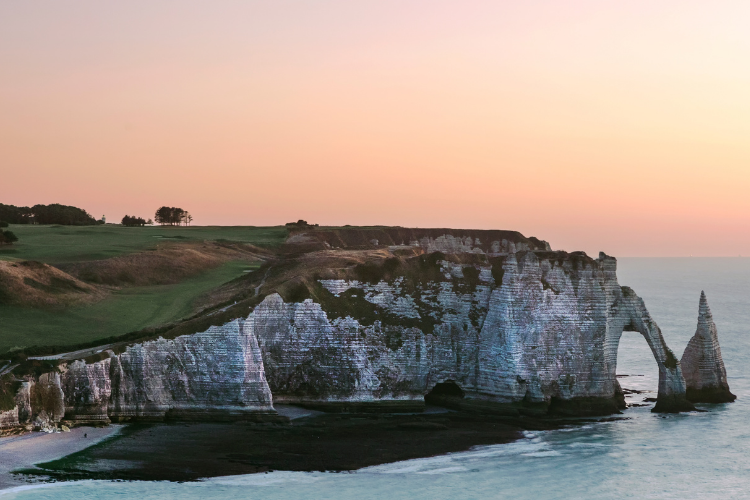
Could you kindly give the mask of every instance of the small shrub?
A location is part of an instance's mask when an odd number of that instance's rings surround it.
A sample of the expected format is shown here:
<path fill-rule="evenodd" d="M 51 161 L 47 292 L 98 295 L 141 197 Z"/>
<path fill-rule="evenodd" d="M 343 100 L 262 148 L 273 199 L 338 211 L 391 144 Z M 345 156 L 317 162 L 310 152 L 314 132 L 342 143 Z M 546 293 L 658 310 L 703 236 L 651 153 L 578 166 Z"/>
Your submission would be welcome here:
<path fill-rule="evenodd" d="M 503 265 L 503 261 L 497 261 L 492 263 L 491 273 L 496 287 L 501 287 L 503 282 L 504 270 Z"/>
<path fill-rule="evenodd" d="M 4 231 L 0 230 L 0 244 L 11 244 L 19 240 L 18 239 L 18 238 L 13 232 L 9 231 Z"/>
<path fill-rule="evenodd" d="M 310 298 L 309 290 L 306 285 L 302 282 L 298 282 L 293 284 L 285 290 L 280 290 L 282 297 L 286 302 L 290 302 L 297 303 L 302 302 L 308 298 Z"/>
<path fill-rule="evenodd" d="M 9 226 L 9 223 L 4 221 L 0 221 L 0 228 L 4 228 Z"/>
<path fill-rule="evenodd" d="M 0 411 L 6 411 L 11 410 L 16 406 L 15 399 L 16 393 L 22 384 L 15 380 L 12 374 L 5 374 L 0 380 Z"/>
<path fill-rule="evenodd" d="M 383 268 L 386 273 L 392 273 L 396 271 L 400 266 L 400 260 L 394 257 L 393 258 L 389 258 L 384 261 Z"/>
<path fill-rule="evenodd" d="M 677 368 L 677 359 L 669 348 L 666 348 L 665 351 L 666 358 L 664 364 L 666 367 L 673 370 Z"/>
<path fill-rule="evenodd" d="M 383 268 L 374 262 L 367 262 L 365 263 L 356 265 L 354 269 L 355 276 L 360 280 L 371 284 L 375 284 L 382 280 L 384 276 Z"/>
<path fill-rule="evenodd" d="M 474 292 L 480 283 L 480 271 L 471 265 L 467 267 L 463 267 L 462 270 L 464 276 L 464 280 L 470 291 Z"/>

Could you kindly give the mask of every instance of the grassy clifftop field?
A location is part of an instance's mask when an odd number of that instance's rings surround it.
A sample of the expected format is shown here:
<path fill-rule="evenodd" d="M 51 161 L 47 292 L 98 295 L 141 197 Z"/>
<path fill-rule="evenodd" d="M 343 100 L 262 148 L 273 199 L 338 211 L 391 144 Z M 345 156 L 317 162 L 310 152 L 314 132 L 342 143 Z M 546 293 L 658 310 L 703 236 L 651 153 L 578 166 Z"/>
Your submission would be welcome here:
<path fill-rule="evenodd" d="M 11 225 L 11 229 L 20 240 L 12 246 L 0 247 L 0 260 L 35 260 L 51 264 L 107 259 L 113 257 L 155 248 L 159 243 L 199 241 L 207 240 L 211 241 L 224 240 L 261 246 L 276 246 L 283 243 L 287 235 L 287 230 L 283 227 L 211 226 L 197 226 L 189 227 L 181 226 L 125 227 L 117 225 L 89 226 L 27 225 Z"/>
<path fill-rule="evenodd" d="M 72 306 L 58 309 L 21 307 L 10 305 L 0 305 L 0 352 L 15 347 L 27 347 L 37 345 L 72 345 L 123 334 L 149 327 L 170 323 L 190 315 L 194 312 L 203 295 L 249 270 L 257 268 L 257 263 L 236 261 L 227 263 L 176 284 L 126 288 L 115 290 L 106 298 L 93 304 Z"/>
<path fill-rule="evenodd" d="M 12 230 L 20 239 L 14 246 L 0 247 L 0 351 L 37 345 L 71 345 L 109 337 L 170 323 L 193 314 L 212 300 L 211 291 L 259 266 L 263 259 L 264 248 L 275 247 L 284 242 L 288 233 L 284 227 L 125 227 L 113 225 L 79 227 L 69 226 L 13 225 Z"/>

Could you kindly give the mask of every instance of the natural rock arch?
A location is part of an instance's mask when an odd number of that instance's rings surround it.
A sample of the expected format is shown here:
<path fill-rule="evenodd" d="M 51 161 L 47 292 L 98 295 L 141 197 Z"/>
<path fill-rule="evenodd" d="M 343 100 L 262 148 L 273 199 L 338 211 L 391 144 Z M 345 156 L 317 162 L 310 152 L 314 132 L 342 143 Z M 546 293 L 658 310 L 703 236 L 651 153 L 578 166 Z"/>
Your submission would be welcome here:
<path fill-rule="evenodd" d="M 621 287 L 621 294 L 613 302 L 610 307 L 610 317 L 607 325 L 606 350 L 610 379 L 616 381 L 617 351 L 623 331 L 634 331 L 642 334 L 651 349 L 659 369 L 659 380 L 657 402 L 652 411 L 657 412 L 678 412 L 695 410 L 694 406 L 686 399 L 686 386 L 679 361 L 666 344 L 660 329 L 646 308 L 643 300 L 639 297 L 628 287 Z"/>

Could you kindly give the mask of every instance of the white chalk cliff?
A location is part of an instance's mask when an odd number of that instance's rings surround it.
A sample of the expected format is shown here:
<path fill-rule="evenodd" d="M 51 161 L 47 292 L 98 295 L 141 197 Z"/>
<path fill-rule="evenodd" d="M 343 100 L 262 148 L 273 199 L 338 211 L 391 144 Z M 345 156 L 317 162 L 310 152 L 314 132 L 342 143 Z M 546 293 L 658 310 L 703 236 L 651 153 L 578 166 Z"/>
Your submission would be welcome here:
<path fill-rule="evenodd" d="M 249 315 L 197 333 L 126 343 L 93 357 L 61 363 L 55 373 L 23 374 L 13 408 L 0 413 L 0 428 L 38 421 L 108 422 L 135 419 L 273 419 L 273 400 L 334 409 L 422 407 L 426 396 L 445 404 L 478 412 L 595 415 L 614 413 L 624 406 L 624 398 L 616 377 L 617 351 L 622 331 L 640 331 L 649 345 L 660 370 L 656 412 L 688 411 L 707 394 L 730 396 L 715 326 L 703 294 L 697 332 L 679 362 L 665 343 L 661 331 L 636 293 L 617 282 L 615 259 L 602 253 L 597 260 L 580 253 L 551 252 L 546 242 L 507 232 L 517 241 L 482 239 L 479 230 L 466 237 L 416 234 L 412 229 L 377 233 L 395 246 L 359 251 L 335 249 L 349 240 L 378 247 L 377 238 L 336 234 L 319 238 L 326 246 L 286 257 L 262 272 L 263 280 L 247 284 L 260 294 Z"/>

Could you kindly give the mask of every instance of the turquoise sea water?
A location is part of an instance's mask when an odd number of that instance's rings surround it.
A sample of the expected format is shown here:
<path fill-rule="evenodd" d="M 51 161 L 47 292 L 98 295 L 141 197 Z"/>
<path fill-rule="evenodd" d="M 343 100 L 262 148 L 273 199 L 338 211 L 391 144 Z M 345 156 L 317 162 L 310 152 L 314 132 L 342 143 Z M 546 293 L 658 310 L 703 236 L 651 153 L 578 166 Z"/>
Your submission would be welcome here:
<path fill-rule="evenodd" d="M 737 258 L 715 259 L 686 258 L 682 259 L 621 259 L 618 273 L 621 284 L 631 286 L 643 299 L 662 330 L 668 344 L 679 357 L 696 328 L 700 290 L 705 290 L 716 321 L 730 385 L 739 400 L 728 405 L 700 405 L 708 412 L 665 416 L 650 413 L 650 407 L 629 408 L 624 415 L 630 419 L 555 431 L 527 433 L 525 438 L 510 444 L 475 448 L 471 451 L 374 467 L 351 473 L 294 473 L 286 472 L 217 478 L 195 483 L 87 481 L 8 491 L 1 499 L 85 499 L 116 498 L 145 500 L 178 498 L 187 500 L 236 499 L 386 499 L 390 500 L 413 499 L 605 499 L 634 498 L 663 499 L 750 498 L 750 381 L 747 367 L 750 362 L 750 259 Z M 630 376 L 620 379 L 623 388 L 656 391 L 658 377 L 657 368 L 644 339 L 638 333 L 624 333 L 619 352 L 618 374 Z M 656 393 L 631 395 L 628 401 L 636 403 Z"/>

